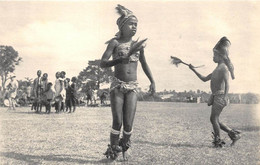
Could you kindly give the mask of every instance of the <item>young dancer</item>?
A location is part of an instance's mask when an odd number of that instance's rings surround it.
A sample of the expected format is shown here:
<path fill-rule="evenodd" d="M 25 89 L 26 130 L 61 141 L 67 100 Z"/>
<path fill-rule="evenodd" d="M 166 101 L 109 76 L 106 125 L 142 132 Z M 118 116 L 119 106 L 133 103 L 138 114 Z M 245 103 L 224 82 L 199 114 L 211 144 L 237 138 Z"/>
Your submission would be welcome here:
<path fill-rule="evenodd" d="M 116 8 L 118 12 L 121 16 L 117 21 L 119 31 L 116 35 L 116 37 L 107 42 L 108 45 L 102 57 L 100 66 L 101 65 L 102 68 L 106 67 L 110 67 L 114 66 L 114 75 L 113 80 L 111 84 L 110 91 L 111 105 L 113 122 L 112 123 L 112 127 L 110 135 L 110 144 L 106 152 L 104 153 L 108 158 L 115 159 L 118 157 L 119 152 L 123 152 L 124 159 L 127 159 L 127 155 L 126 152 L 130 146 L 130 137 L 133 131 L 133 123 L 136 110 L 137 98 L 137 65 L 139 60 L 146 75 L 149 79 L 151 83 L 150 90 L 153 94 L 155 91 L 155 84 L 150 70 L 145 58 L 144 53 L 144 46 L 142 45 L 139 47 L 137 52 L 132 54 L 129 52 L 132 45 L 136 42 L 131 39 L 135 34 L 137 30 L 137 18 L 131 11 L 120 5 L 119 4 Z M 123 137 L 119 140 L 120 131 L 123 124 Z M 109 60 L 111 56 L 112 56 L 112 60 Z"/>
<path fill-rule="evenodd" d="M 232 141 L 231 145 L 234 145 L 237 140 L 241 138 L 240 132 L 236 130 L 230 128 L 223 123 L 219 121 L 219 116 L 223 109 L 227 104 L 227 97 L 229 89 L 229 71 L 231 74 L 232 79 L 234 79 L 235 78 L 234 73 L 234 69 L 229 57 L 229 47 L 231 44 L 229 40 L 225 37 L 222 37 L 220 40 L 213 49 L 214 56 L 213 57 L 213 61 L 218 64 L 216 68 L 212 73 L 205 77 L 199 74 L 190 63 L 189 67 L 201 80 L 205 82 L 210 80 L 210 86 L 212 93 L 208 103 L 209 106 L 212 105 L 210 120 L 212 124 L 214 132 L 214 139 L 213 143 L 215 147 L 221 147 L 226 144 L 225 143 L 220 137 L 220 129 L 221 129 L 226 132 L 227 132 Z"/>

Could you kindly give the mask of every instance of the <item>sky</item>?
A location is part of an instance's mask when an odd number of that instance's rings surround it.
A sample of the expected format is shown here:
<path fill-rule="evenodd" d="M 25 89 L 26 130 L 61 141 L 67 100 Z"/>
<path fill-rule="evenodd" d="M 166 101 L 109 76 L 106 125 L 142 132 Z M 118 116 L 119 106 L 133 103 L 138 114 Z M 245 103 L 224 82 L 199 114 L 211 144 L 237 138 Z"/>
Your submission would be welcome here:
<path fill-rule="evenodd" d="M 198 70 L 202 75 L 208 75 L 215 69 L 216 65 L 213 61 L 213 48 L 220 38 L 225 36 L 231 41 L 230 58 L 235 68 L 235 80 L 230 80 L 230 93 L 244 93 L 249 92 L 260 93 L 260 60 L 259 53 L 260 37 L 258 16 L 260 15 L 260 2 L 253 1 L 145 1 L 138 1 L 43 1 L 39 2 L 33 1 L 0 1 L 0 45 L 8 45 L 13 47 L 23 59 L 22 63 L 16 67 L 15 74 L 18 80 L 22 80 L 26 77 L 35 78 L 37 70 L 41 69 L 43 73 L 48 73 L 50 82 L 55 80 L 55 72 L 65 70 L 68 77 L 77 76 L 88 64 L 89 60 L 100 59 L 106 48 L 105 42 L 112 38 L 118 30 L 116 21 L 119 16 L 116 12 L 115 8 L 118 3 L 131 10 L 138 17 L 138 29 L 134 39 L 141 39 L 148 38 L 145 50 L 145 57 L 154 77 L 157 91 L 168 90 L 184 91 L 199 89 L 208 92 L 210 83 L 199 80 L 196 76 L 187 66 L 181 65 L 177 67 L 170 63 L 170 56 L 177 56 L 185 62 L 195 65 L 206 65 Z M 141 88 L 146 91 L 150 83 L 139 65 L 138 70 L 138 80 Z"/>

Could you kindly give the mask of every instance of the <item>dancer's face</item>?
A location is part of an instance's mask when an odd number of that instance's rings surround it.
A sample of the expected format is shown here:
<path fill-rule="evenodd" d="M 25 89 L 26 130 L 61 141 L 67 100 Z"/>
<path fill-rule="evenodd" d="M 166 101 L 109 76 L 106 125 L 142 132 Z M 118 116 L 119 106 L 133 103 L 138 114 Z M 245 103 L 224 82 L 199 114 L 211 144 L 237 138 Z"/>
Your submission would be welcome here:
<path fill-rule="evenodd" d="M 136 34 L 137 28 L 137 24 L 138 22 L 136 18 L 134 17 L 133 17 L 129 19 L 122 28 L 121 31 L 124 37 L 125 36 L 134 36 Z"/>
<path fill-rule="evenodd" d="M 220 53 L 215 50 L 213 50 L 213 55 L 214 53 L 213 57 L 213 61 L 216 63 L 220 62 L 222 59 L 222 57 Z"/>

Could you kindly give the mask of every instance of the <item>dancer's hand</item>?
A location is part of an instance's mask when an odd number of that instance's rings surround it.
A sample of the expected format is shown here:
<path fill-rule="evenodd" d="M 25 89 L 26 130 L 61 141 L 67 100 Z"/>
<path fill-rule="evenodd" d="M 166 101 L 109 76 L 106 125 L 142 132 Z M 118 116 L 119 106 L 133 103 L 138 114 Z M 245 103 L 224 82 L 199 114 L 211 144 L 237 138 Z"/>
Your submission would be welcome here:
<path fill-rule="evenodd" d="M 194 70 L 194 66 L 191 64 L 189 64 L 189 68 L 192 70 Z"/>

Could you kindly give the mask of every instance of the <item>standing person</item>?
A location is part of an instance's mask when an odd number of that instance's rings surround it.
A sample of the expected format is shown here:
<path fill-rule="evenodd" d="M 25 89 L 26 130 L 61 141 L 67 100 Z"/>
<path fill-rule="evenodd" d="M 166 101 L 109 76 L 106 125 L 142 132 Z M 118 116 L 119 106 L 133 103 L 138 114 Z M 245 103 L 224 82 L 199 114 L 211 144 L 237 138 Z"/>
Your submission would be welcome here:
<path fill-rule="evenodd" d="M 30 104 L 31 102 L 31 97 L 32 89 L 30 81 L 29 83 L 28 81 L 26 90 L 27 96 L 27 101 L 28 99 Z"/>
<path fill-rule="evenodd" d="M 138 85 L 137 80 L 137 69 L 138 59 L 140 61 L 142 68 L 146 75 L 149 79 L 151 83 L 150 90 L 153 94 L 155 91 L 155 84 L 150 70 L 145 58 L 144 53 L 144 46 L 140 45 L 137 52 L 132 54 L 129 51 L 133 43 L 138 43 L 132 40 L 132 38 L 135 34 L 137 30 L 137 18 L 131 11 L 120 5 L 119 4 L 116 8 L 121 17 L 117 19 L 117 23 L 119 30 L 116 37 L 107 42 L 108 45 L 102 57 L 100 64 L 102 68 L 114 66 L 114 75 L 113 80 L 111 84 L 110 91 L 111 105 L 113 122 L 112 123 L 112 127 L 110 135 L 110 144 L 107 150 L 104 154 L 112 159 L 117 159 L 119 152 L 123 152 L 124 159 L 127 159 L 127 155 L 126 152 L 130 146 L 130 139 L 133 129 L 133 123 L 136 110 L 137 100 L 137 89 Z M 120 131 L 122 126 L 123 123 L 123 137 L 119 140 Z M 112 56 L 112 60 L 109 60 L 111 56 Z"/>
<path fill-rule="evenodd" d="M 48 82 L 48 74 L 46 73 L 44 73 L 41 80 L 41 87 L 42 91 L 46 91 Z"/>
<path fill-rule="evenodd" d="M 47 85 L 46 89 L 44 93 L 46 100 L 45 99 L 46 113 L 48 113 L 48 115 L 51 111 L 51 104 L 54 98 L 55 94 L 55 92 L 51 89 L 53 84 L 52 84 L 50 81 Z"/>
<path fill-rule="evenodd" d="M 61 86 L 61 90 L 60 94 L 61 98 L 61 110 L 63 110 L 64 112 L 65 108 L 66 93 L 66 88 L 68 85 L 66 84 L 68 84 L 65 77 L 66 76 L 66 72 L 65 71 L 61 71 L 59 81 L 60 79 Z"/>
<path fill-rule="evenodd" d="M 66 84 L 65 88 L 66 92 L 66 101 L 65 99 L 66 112 L 67 112 L 69 108 L 69 112 L 71 112 L 71 92 L 70 79 L 68 78 L 66 78 Z"/>
<path fill-rule="evenodd" d="M 93 88 L 93 92 L 92 99 L 95 105 L 96 105 L 97 101 L 97 87 L 95 85 Z"/>
<path fill-rule="evenodd" d="M 229 47 L 231 44 L 229 40 L 225 37 L 222 37 L 220 40 L 213 49 L 214 56 L 213 57 L 213 61 L 218 64 L 216 68 L 212 73 L 205 77 L 198 73 L 190 63 L 189 67 L 201 80 L 205 82 L 210 80 L 210 86 L 212 93 L 212 94 L 209 100 L 208 105 L 211 106 L 212 104 L 210 120 L 212 124 L 214 132 L 214 139 L 213 143 L 215 147 L 221 147 L 226 144 L 225 143 L 220 137 L 220 129 L 221 129 L 226 132 L 227 132 L 232 141 L 231 145 L 234 145 L 236 141 L 240 139 L 241 136 L 239 131 L 230 128 L 223 123 L 219 121 L 219 116 L 223 109 L 227 104 L 227 97 L 229 89 L 229 71 L 231 74 L 232 79 L 234 79 L 235 78 L 234 73 L 234 69 L 229 57 Z"/>
<path fill-rule="evenodd" d="M 92 105 L 93 95 L 94 92 L 91 86 L 89 86 L 87 90 L 87 106 Z M 90 105 L 89 103 L 90 101 Z"/>
<path fill-rule="evenodd" d="M 19 101 L 20 105 L 27 106 L 28 105 L 28 101 L 27 97 L 28 99 L 27 92 L 23 90 L 21 90 L 22 94 L 21 93 L 21 97 Z"/>
<path fill-rule="evenodd" d="M 42 74 L 41 70 L 38 70 L 37 73 L 37 78 L 35 78 L 33 84 L 33 88 L 34 100 L 33 104 L 31 108 L 32 111 L 33 109 L 36 110 L 37 113 L 39 109 L 39 104 L 41 92 L 41 74 Z"/>
<path fill-rule="evenodd" d="M 40 100 L 38 104 L 40 105 L 38 105 L 39 107 L 39 112 L 41 112 L 42 108 L 42 104 L 46 101 L 45 98 L 46 100 L 44 93 L 46 91 L 48 82 L 48 74 L 46 73 L 44 73 L 40 82 L 40 86 L 41 90 L 40 89 L 41 93 L 40 96 Z"/>
<path fill-rule="evenodd" d="M 70 98 L 71 102 L 70 100 L 71 105 L 73 108 L 73 112 L 75 112 L 76 108 L 76 104 L 77 100 L 76 102 L 77 97 L 77 93 L 76 82 L 77 81 L 76 77 L 72 77 L 71 82 L 72 80 L 72 84 L 70 85 L 71 93 Z"/>
<path fill-rule="evenodd" d="M 11 78 L 11 80 L 8 86 L 9 90 L 9 99 L 8 97 L 9 103 L 9 107 L 8 109 L 12 110 L 11 109 L 15 110 L 15 106 L 16 102 L 15 100 L 17 92 L 18 87 L 18 83 L 16 79 L 14 78 L 17 76 L 11 76 L 10 80 Z"/>
<path fill-rule="evenodd" d="M 54 84 L 55 94 L 55 107 L 56 113 L 59 113 L 61 108 L 61 101 L 62 97 L 61 99 L 61 93 L 60 95 L 62 88 L 61 83 L 59 79 L 60 77 L 60 72 L 56 72 L 55 77 L 56 75 L 55 86 Z"/>
<path fill-rule="evenodd" d="M 102 94 L 100 95 L 101 105 L 106 105 L 106 100 L 108 96 L 108 93 L 106 91 L 102 91 Z"/>

